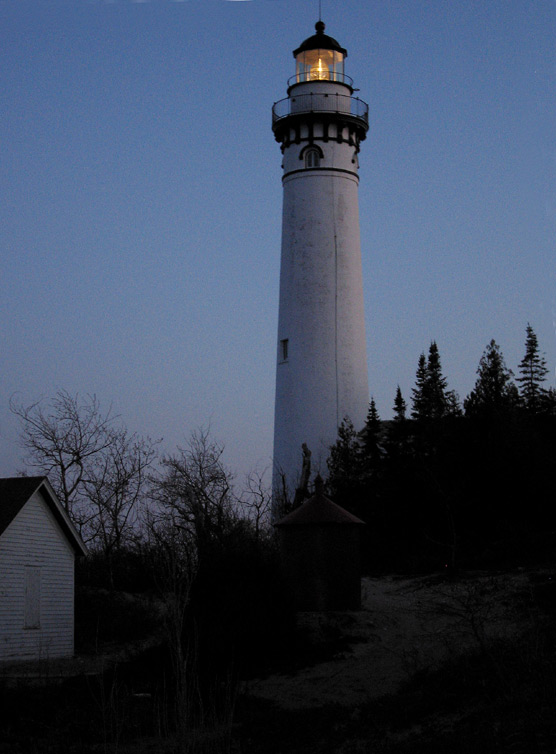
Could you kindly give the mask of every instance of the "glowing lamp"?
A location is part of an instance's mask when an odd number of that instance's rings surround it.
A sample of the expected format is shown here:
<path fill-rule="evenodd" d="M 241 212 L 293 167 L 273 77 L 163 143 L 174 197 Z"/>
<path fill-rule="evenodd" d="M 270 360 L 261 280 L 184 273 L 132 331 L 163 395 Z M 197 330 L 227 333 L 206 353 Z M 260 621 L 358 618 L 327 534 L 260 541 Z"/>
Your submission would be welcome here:
<path fill-rule="evenodd" d="M 312 80 L 330 80 L 330 73 L 327 65 L 323 61 L 321 57 L 319 57 L 316 64 L 313 64 L 310 69 L 309 78 Z"/>

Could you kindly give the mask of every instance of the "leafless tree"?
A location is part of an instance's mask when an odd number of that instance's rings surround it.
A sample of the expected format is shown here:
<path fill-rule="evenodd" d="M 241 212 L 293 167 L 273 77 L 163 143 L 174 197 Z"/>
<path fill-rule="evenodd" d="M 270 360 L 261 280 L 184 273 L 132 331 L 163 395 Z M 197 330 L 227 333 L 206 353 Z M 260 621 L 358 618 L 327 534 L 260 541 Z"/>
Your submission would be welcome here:
<path fill-rule="evenodd" d="M 112 414 L 111 409 L 103 413 L 96 395 L 79 396 L 60 389 L 53 398 L 39 401 L 27 406 L 12 400 L 10 406 L 13 413 L 19 418 L 21 426 L 20 442 L 26 454 L 23 459 L 26 471 L 47 475 L 61 501 L 87 543 L 105 550 L 107 554 L 120 546 L 131 531 L 136 520 L 136 508 L 144 489 L 147 471 L 155 460 L 157 442 L 129 433 L 119 417 Z"/>
<path fill-rule="evenodd" d="M 251 470 L 246 476 L 245 487 L 242 493 L 239 503 L 240 512 L 245 515 L 251 522 L 254 528 L 255 538 L 260 539 L 261 535 L 269 531 L 271 505 L 272 499 L 271 491 L 266 481 L 267 467 L 261 471 L 258 469 Z"/>
<path fill-rule="evenodd" d="M 177 453 L 162 458 L 159 473 L 151 477 L 153 504 L 148 515 L 148 530 L 159 562 L 154 569 L 161 582 L 161 592 L 164 596 L 168 644 L 172 660 L 175 685 L 175 721 L 177 737 L 183 741 L 190 735 L 192 727 L 203 723 L 203 705 L 198 684 L 198 651 L 196 630 L 190 626 L 186 633 L 185 627 L 191 587 L 210 545 L 221 540 L 235 515 L 231 474 L 222 461 L 223 447 L 211 439 L 208 429 L 202 428 L 192 433 L 185 447 L 179 447 Z"/>
<path fill-rule="evenodd" d="M 52 400 L 40 400 L 27 407 L 12 400 L 10 404 L 11 411 L 19 418 L 21 426 L 20 444 L 27 453 L 24 459 L 26 468 L 48 475 L 58 496 L 70 515 L 82 492 L 82 482 L 86 480 L 88 467 L 92 459 L 105 451 L 111 441 L 111 431 L 116 417 L 111 416 L 111 410 L 102 415 L 99 402 L 94 394 L 81 401 L 78 395 L 73 396 L 61 389 Z"/>
<path fill-rule="evenodd" d="M 211 439 L 208 429 L 202 428 L 192 433 L 186 447 L 178 449 L 178 454 L 163 457 L 161 461 L 161 472 L 153 481 L 153 496 L 161 510 L 171 516 L 174 523 L 190 531 L 194 535 L 198 545 L 214 537 L 220 536 L 234 516 L 233 476 L 222 461 L 223 447 Z"/>
<path fill-rule="evenodd" d="M 136 531 L 138 519 L 138 508 L 144 494 L 147 473 L 157 456 L 156 445 L 150 438 L 138 437 L 134 434 L 130 435 L 126 429 L 111 430 L 112 441 L 103 453 L 98 454 L 92 462 L 88 480 L 84 481 L 85 492 L 91 509 L 91 517 L 87 526 L 90 538 L 97 543 L 107 555 L 119 550 L 123 544 L 127 543 L 132 532 Z"/>
<path fill-rule="evenodd" d="M 198 564 L 196 545 L 192 534 L 187 527 L 183 527 L 172 511 L 154 511 L 146 509 L 145 514 L 145 541 L 151 560 L 151 565 L 162 603 L 165 635 L 172 665 L 173 702 L 174 706 L 172 717 L 167 723 L 176 733 L 182 745 L 193 727 L 195 706 L 198 702 L 199 691 L 196 647 L 186 637 L 186 619 L 192 585 L 196 576 Z"/>
<path fill-rule="evenodd" d="M 222 597 L 218 585 L 225 580 L 222 569 L 232 568 L 231 574 L 241 573 L 247 552 L 247 562 L 262 563 L 253 556 L 253 527 L 261 533 L 264 508 L 268 500 L 262 475 L 251 475 L 251 493 L 244 496 L 253 506 L 248 517 L 242 504 L 243 494 L 238 500 L 233 487 L 233 477 L 223 460 L 223 447 L 211 438 L 209 428 L 201 428 L 191 434 L 187 443 L 173 454 L 162 458 L 158 474 L 152 475 L 152 503 L 149 515 L 152 534 L 158 543 L 154 550 L 163 556 L 164 568 L 156 567 L 155 574 L 164 574 L 168 586 L 164 589 L 169 643 L 176 683 L 176 731 L 183 740 L 191 737 L 191 727 L 201 730 L 205 726 L 217 726 L 225 738 L 231 729 L 233 703 L 236 688 L 231 658 L 229 672 L 224 680 L 217 675 L 211 679 L 219 693 L 208 696 L 201 693 L 198 674 L 200 658 L 208 658 L 205 629 L 209 620 L 225 619 L 227 608 L 217 607 Z"/>

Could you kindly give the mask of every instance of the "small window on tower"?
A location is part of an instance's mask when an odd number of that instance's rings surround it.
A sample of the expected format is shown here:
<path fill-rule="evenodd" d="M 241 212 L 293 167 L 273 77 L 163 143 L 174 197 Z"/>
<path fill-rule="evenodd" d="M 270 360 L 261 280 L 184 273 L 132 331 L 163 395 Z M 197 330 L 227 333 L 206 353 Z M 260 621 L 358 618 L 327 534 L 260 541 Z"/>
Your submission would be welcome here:
<path fill-rule="evenodd" d="M 289 343 L 288 339 L 280 340 L 279 349 L 279 358 L 280 362 L 284 362 L 288 360 L 288 343 Z"/>
<path fill-rule="evenodd" d="M 318 149 L 308 149 L 305 153 L 305 168 L 315 168 L 320 166 L 320 155 Z"/>

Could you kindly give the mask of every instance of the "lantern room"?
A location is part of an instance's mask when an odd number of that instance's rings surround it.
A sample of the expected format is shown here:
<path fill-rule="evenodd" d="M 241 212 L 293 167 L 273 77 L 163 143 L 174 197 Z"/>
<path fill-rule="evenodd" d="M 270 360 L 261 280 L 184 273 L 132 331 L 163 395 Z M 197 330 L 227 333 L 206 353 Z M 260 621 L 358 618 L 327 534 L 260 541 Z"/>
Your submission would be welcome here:
<path fill-rule="evenodd" d="M 295 83 L 319 81 L 332 81 L 345 83 L 344 70 L 344 61 L 347 56 L 347 51 L 333 38 L 324 34 L 325 25 L 321 20 L 315 24 L 316 34 L 304 41 L 293 53 L 296 60 L 296 72 Z"/>

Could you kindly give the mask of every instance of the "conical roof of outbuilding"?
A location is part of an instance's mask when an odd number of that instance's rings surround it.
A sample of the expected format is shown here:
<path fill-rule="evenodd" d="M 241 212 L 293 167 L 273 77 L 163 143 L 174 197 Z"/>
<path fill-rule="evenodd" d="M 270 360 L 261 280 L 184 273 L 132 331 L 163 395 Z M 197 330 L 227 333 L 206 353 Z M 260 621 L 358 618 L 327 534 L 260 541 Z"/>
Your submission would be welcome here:
<path fill-rule="evenodd" d="M 330 525 L 364 525 L 363 521 L 332 501 L 324 495 L 324 483 L 319 474 L 315 481 L 315 494 L 299 507 L 275 523 L 275 527 Z"/>

